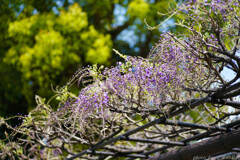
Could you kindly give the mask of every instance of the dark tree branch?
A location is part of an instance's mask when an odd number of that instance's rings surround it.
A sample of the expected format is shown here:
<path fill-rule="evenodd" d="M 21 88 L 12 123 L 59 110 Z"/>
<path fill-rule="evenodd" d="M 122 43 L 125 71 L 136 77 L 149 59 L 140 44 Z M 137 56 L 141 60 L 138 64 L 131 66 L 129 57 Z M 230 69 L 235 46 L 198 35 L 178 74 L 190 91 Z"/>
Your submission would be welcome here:
<path fill-rule="evenodd" d="M 227 131 L 227 128 L 220 127 L 210 126 L 203 125 L 190 123 L 178 121 L 174 122 L 174 121 L 167 120 L 166 119 L 165 124 L 170 125 L 175 125 L 185 127 L 189 127 L 197 129 L 213 130 L 220 131 Z"/>
<path fill-rule="evenodd" d="M 240 95 L 240 89 L 238 89 L 222 96 L 224 98 L 230 98 L 235 97 L 239 95 Z"/>
<path fill-rule="evenodd" d="M 190 145 L 174 151 L 171 151 L 167 153 L 158 155 L 152 158 L 149 159 L 152 160 L 183 160 L 181 159 L 187 160 L 191 160 L 195 157 L 200 156 L 205 156 L 207 157 L 220 152 L 231 151 L 232 148 L 239 147 L 240 145 L 240 129 L 237 130 L 233 131 L 232 131 L 228 133 L 214 137 L 204 141 Z"/>
<path fill-rule="evenodd" d="M 208 52 L 206 53 L 209 57 L 214 58 L 212 59 L 216 62 L 224 62 L 230 65 L 231 67 L 232 65 L 232 69 L 233 68 L 235 72 L 239 72 L 239 68 L 238 67 L 230 58 L 226 59 L 227 58 L 217 56 L 212 53 Z"/>
<path fill-rule="evenodd" d="M 210 130 L 212 131 L 209 131 L 202 133 L 196 135 L 182 140 L 180 142 L 188 143 L 188 142 L 201 139 L 205 137 L 210 137 L 208 136 L 216 132 L 214 130 Z M 168 145 L 166 146 L 162 146 L 164 147 L 154 149 L 144 153 L 145 154 L 147 155 L 158 152 L 163 151 L 171 147 L 172 146 Z M 226 124 L 220 127 L 222 127 L 230 128 L 240 123 L 240 120 L 238 120 L 231 123 L 227 124 Z"/>
<path fill-rule="evenodd" d="M 114 152 L 108 152 L 94 151 L 88 151 L 87 154 L 98 155 L 102 155 L 113 156 L 124 157 L 139 158 L 145 158 L 143 159 L 148 158 L 148 156 L 140 154 L 118 154 Z"/>
<path fill-rule="evenodd" d="M 186 144 L 182 142 L 167 141 L 152 139 L 148 139 L 136 138 L 124 137 L 119 140 L 129 141 L 132 141 L 146 143 L 161 144 L 173 145 L 178 146 L 183 146 Z"/>

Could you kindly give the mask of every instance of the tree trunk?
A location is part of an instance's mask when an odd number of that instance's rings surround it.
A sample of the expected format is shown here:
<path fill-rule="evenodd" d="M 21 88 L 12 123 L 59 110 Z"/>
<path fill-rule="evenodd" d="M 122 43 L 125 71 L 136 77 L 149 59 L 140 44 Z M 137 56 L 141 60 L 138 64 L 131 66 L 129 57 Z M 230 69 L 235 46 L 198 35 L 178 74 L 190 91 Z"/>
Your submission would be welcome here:
<path fill-rule="evenodd" d="M 232 148 L 240 146 L 240 128 L 237 130 L 235 130 L 228 133 L 204 140 L 198 143 L 193 144 L 182 148 L 175 151 L 171 151 L 167 153 L 157 155 L 152 158 L 149 159 L 152 160 L 185 160 L 202 159 L 206 159 L 212 155 L 218 153 L 226 152 L 231 151 Z"/>

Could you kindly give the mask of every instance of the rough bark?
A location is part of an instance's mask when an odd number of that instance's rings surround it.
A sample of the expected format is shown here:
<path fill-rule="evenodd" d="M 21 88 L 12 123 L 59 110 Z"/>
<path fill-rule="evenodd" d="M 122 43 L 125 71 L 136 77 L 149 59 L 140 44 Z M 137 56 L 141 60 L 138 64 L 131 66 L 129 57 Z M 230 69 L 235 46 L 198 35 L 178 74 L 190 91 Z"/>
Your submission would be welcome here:
<path fill-rule="evenodd" d="M 168 152 L 169 153 L 161 154 L 157 155 L 152 158 L 149 159 L 152 160 L 191 160 L 201 158 L 206 158 L 211 157 L 211 155 L 218 153 L 231 151 L 232 148 L 240 146 L 240 128 L 237 130 L 235 130 L 228 133 L 211 138 L 208 139 L 182 148 L 177 150 Z"/>

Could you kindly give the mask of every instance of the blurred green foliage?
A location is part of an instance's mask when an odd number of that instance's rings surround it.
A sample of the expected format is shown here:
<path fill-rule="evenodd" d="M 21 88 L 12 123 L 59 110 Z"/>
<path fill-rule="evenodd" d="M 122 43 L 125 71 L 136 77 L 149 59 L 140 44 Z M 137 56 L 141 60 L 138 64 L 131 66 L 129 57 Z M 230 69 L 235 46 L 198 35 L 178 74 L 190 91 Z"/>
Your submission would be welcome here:
<path fill-rule="evenodd" d="M 106 63 L 110 56 L 111 48 L 112 44 L 110 35 L 104 35 L 96 31 L 93 25 L 88 26 L 87 15 L 81 8 L 78 4 L 74 4 L 68 8 L 68 11 L 61 11 L 59 15 L 57 16 L 52 13 L 36 14 L 13 22 L 9 24 L 8 32 L 9 34 L 11 46 L 3 60 L 6 63 L 16 66 L 16 69 L 22 73 L 22 93 L 27 99 L 29 103 L 32 101 L 33 94 L 33 87 L 37 86 L 37 93 L 41 95 L 46 94 L 46 91 L 50 91 L 49 87 L 60 74 L 70 66 L 77 66 L 77 64 L 92 63 L 90 64 L 98 63 L 102 64 Z"/>
<path fill-rule="evenodd" d="M 51 84 L 54 86 L 64 84 L 73 75 L 77 68 L 97 63 L 109 66 L 115 63 L 118 57 L 113 54 L 112 47 L 124 54 L 139 55 L 145 57 L 155 41 L 156 43 L 160 32 L 159 30 L 149 31 L 144 22 L 144 18 L 152 26 L 156 25 L 166 17 L 157 15 L 157 12 L 166 13 L 168 6 L 175 6 L 175 0 L 115 0 L 111 1 L 107 0 L 43 0 L 39 1 L 31 0 L 0 0 L 0 27 L 1 31 L 0 38 L 0 74 L 1 78 L 0 85 L 0 116 L 13 115 L 17 113 L 25 113 L 35 106 L 34 97 L 35 94 L 48 98 L 52 95 Z"/>

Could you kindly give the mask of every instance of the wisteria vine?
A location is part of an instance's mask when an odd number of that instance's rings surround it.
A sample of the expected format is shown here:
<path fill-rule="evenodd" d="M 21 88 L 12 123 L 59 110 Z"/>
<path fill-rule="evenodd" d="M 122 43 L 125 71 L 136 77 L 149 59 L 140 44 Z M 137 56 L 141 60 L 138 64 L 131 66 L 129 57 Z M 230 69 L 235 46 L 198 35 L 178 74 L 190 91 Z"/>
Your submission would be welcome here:
<path fill-rule="evenodd" d="M 181 33 L 166 32 L 161 34 L 158 42 L 154 45 L 147 58 L 126 56 L 119 53 L 115 50 L 116 54 L 123 58 L 124 62 L 118 62 L 115 66 L 108 68 L 93 66 L 78 70 L 71 80 L 64 87 L 55 89 L 56 94 L 53 98 L 59 101 L 58 109 L 54 110 L 44 99 L 36 96 L 38 106 L 26 116 L 15 116 L 21 118 L 23 123 L 16 127 L 9 126 L 7 118 L 0 118 L 0 125 L 4 126 L 13 131 L 9 136 L 6 132 L 6 139 L 0 141 L 0 158 L 18 159 L 16 157 L 24 159 L 32 158 L 39 159 L 56 159 L 63 158 L 100 143 L 110 138 L 151 121 L 160 116 L 166 116 L 181 107 L 185 106 L 199 98 L 216 93 L 235 83 L 240 77 L 239 67 L 240 67 L 239 47 L 240 25 L 240 9 L 238 0 L 210 0 L 190 0 L 169 11 L 168 17 L 176 17 L 175 27 L 180 27 Z M 215 102 L 210 104 L 205 104 L 184 114 L 176 116 L 174 119 L 213 125 L 223 123 L 229 116 L 238 114 L 238 112 L 228 113 L 224 104 Z M 196 130 L 157 126 L 153 126 L 135 135 L 142 138 L 157 138 L 161 140 L 178 139 L 177 136 L 187 137 L 196 134 Z M 130 150 L 134 153 L 143 152 L 147 149 L 154 149 L 157 145 L 125 142 L 119 142 L 114 146 L 108 145 L 103 147 L 104 150 L 127 154 Z M 232 80 L 227 81 L 222 77 L 221 73 L 224 68 L 228 68 L 237 74 Z M 222 99 L 233 101 L 239 90 L 232 93 L 223 95 Z M 71 92 L 70 86 L 77 84 L 81 86 L 78 95 Z M 148 26 L 151 30 L 160 26 L 154 27 Z M 95 157 L 88 156 L 84 158 L 90 159 Z"/>

